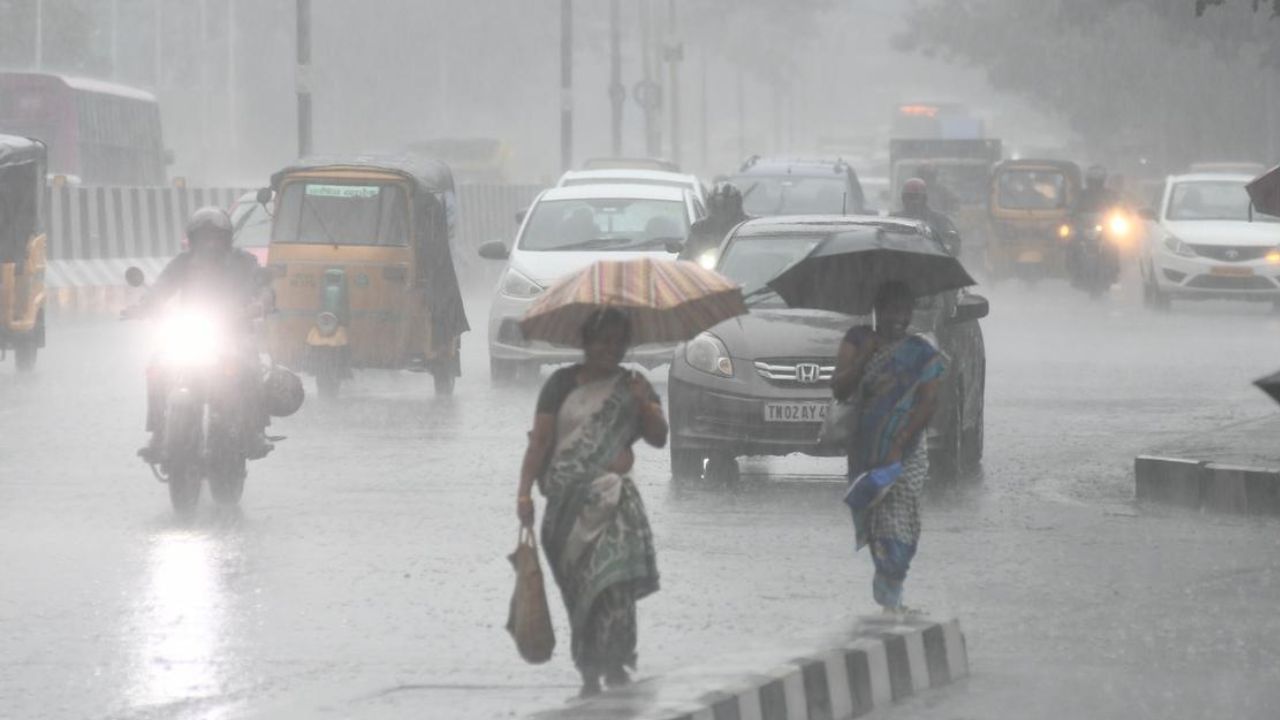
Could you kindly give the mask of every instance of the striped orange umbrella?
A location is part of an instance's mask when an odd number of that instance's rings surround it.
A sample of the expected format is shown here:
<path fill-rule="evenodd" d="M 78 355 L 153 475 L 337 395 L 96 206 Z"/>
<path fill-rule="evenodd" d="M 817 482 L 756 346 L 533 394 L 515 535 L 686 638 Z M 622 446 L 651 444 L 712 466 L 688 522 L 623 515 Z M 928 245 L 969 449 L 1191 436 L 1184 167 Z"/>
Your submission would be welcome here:
<path fill-rule="evenodd" d="M 642 258 L 624 261 L 603 260 L 557 281 L 536 300 L 519 323 L 526 338 L 567 346 L 581 346 L 581 326 L 593 312 L 605 306 L 614 307 L 627 313 L 631 320 L 633 344 L 681 342 L 688 339 L 724 320 L 747 312 L 740 287 L 727 278 L 694 262 Z"/>

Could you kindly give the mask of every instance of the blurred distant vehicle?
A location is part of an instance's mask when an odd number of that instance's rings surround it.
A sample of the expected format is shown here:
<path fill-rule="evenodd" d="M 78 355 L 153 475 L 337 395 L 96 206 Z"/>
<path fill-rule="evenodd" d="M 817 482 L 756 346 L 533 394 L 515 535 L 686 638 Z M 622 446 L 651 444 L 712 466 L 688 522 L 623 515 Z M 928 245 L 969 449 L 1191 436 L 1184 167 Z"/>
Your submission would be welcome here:
<path fill-rule="evenodd" d="M 788 307 L 766 283 L 829 237 L 848 234 L 882 235 L 886 240 L 929 232 L 924 224 L 906 219 L 846 216 L 755 218 L 736 227 L 725 241 L 715 270 L 741 285 L 748 300 L 749 313 L 723 322 L 677 348 L 668 381 L 672 473 L 676 481 L 707 480 L 732 483 L 739 478 L 738 457 L 746 455 L 844 455 L 844 448 L 819 445 L 819 430 L 831 396 L 831 381 L 840 344 L 848 328 L 870 319 L 821 310 Z M 979 319 L 988 315 L 988 302 L 980 296 L 955 291 L 919 299 L 911 326 L 931 337 L 948 358 L 948 371 L 939 392 L 939 408 L 927 432 L 934 478 L 949 482 L 977 468 L 983 454 L 985 387 L 985 346 Z"/>
<path fill-rule="evenodd" d="M 0 135 L 0 351 L 13 350 L 17 371 L 26 372 L 34 368 L 38 351 L 45 343 L 44 305 L 47 240 L 43 227 L 41 207 L 45 182 L 46 147 L 38 141 L 22 137 Z"/>
<path fill-rule="evenodd" d="M 923 139 L 895 138 L 890 140 L 891 192 L 896 202 L 905 181 L 918 176 L 929 183 L 929 207 L 948 216 L 958 228 L 963 239 L 964 259 L 968 264 L 981 264 L 985 246 L 990 238 L 988 207 L 992 167 L 1001 160 L 1003 151 L 1001 140 L 995 139 Z M 926 166 L 933 171 L 933 179 L 926 177 Z"/>
<path fill-rule="evenodd" d="M 583 164 L 582 169 L 587 170 L 628 169 L 663 171 L 675 173 L 681 173 L 679 165 L 669 160 L 657 158 L 621 157 L 600 157 L 587 159 Z"/>
<path fill-rule="evenodd" d="M 890 188 L 890 180 L 886 177 L 861 177 L 860 182 L 864 195 L 865 213 L 885 215 L 891 214 L 895 206 Z"/>
<path fill-rule="evenodd" d="M 928 139 L 976 139 L 983 138 L 985 134 L 985 126 L 982 118 L 975 116 L 964 103 L 948 102 L 913 102 L 900 104 L 895 109 L 891 132 L 893 138 Z"/>
<path fill-rule="evenodd" d="M 747 214 L 757 217 L 792 215 L 859 215 L 865 212 L 864 191 L 854 168 L 842 160 L 816 159 L 764 158 L 753 156 L 744 163 L 736 174 L 728 179 L 742 192 L 744 198 L 743 209 Z"/>
<path fill-rule="evenodd" d="M 1248 175 L 1255 177 L 1265 172 L 1267 168 L 1264 164 L 1255 162 L 1202 162 L 1191 164 L 1188 170 L 1189 174 L 1199 173 L 1216 174 L 1233 174 Z"/>
<path fill-rule="evenodd" d="M 619 184 L 558 187 L 542 191 L 526 213 L 519 215 L 520 228 L 510 250 L 498 240 L 479 247 L 479 253 L 484 259 L 508 261 L 492 301 L 489 325 L 489 351 L 492 380 L 496 383 L 509 382 L 522 375 L 535 375 L 542 365 L 573 362 L 581 358 L 581 350 L 525 339 L 518 322 L 535 298 L 556 280 L 601 259 L 624 260 L 645 256 L 675 259 L 697 215 L 692 194 L 687 189 L 652 185 Z M 652 368 L 670 362 L 672 347 L 646 344 L 632 349 L 627 359 Z"/>
<path fill-rule="evenodd" d="M 450 167 L 457 183 L 502 184 L 508 182 L 508 166 L 510 151 L 507 145 L 499 139 L 478 137 L 474 138 L 440 138 L 410 143 L 406 149 L 409 153 L 442 162 Z"/>
<path fill-rule="evenodd" d="M 1223 298 L 1273 302 L 1280 310 L 1280 218 L 1254 212 L 1245 187 L 1253 176 L 1203 173 L 1171 176 L 1167 179 L 1160 204 L 1157 208 L 1144 210 L 1142 215 L 1158 225 L 1157 231 L 1148 234 L 1140 258 L 1145 304 L 1156 309 L 1167 309 L 1172 299 L 1200 299 Z"/>
<path fill-rule="evenodd" d="M 984 252 L 984 265 L 991 280 L 1017 277 L 1029 282 L 1044 277 L 1061 277 L 1065 270 L 1066 253 L 1075 231 L 1071 219 L 1082 189 L 1082 174 L 1079 166 L 1071 162 L 1043 159 L 1018 159 L 1001 162 L 992 170 L 988 203 L 990 232 Z"/>
<path fill-rule="evenodd" d="M 229 211 L 233 226 L 234 245 L 253 254 L 262 266 L 266 266 L 272 226 L 272 218 L 266 205 L 258 201 L 257 192 L 248 192 L 241 195 L 231 207 Z"/>
<path fill-rule="evenodd" d="M 594 184 L 632 184 L 676 187 L 689 190 L 694 196 L 700 208 L 700 216 L 705 213 L 705 189 L 695 175 L 665 171 L 618 168 L 611 169 L 568 171 L 562 175 L 557 183 L 557 187 L 565 187 Z"/>
<path fill-rule="evenodd" d="M 83 78 L 40 73 L 4 72 L 0 75 L 0 132 L 34 137 L 43 141 L 49 148 L 49 174 L 76 178 L 85 185 L 165 185 L 166 166 L 172 159 L 163 144 L 159 106 L 153 94 L 132 87 Z"/>

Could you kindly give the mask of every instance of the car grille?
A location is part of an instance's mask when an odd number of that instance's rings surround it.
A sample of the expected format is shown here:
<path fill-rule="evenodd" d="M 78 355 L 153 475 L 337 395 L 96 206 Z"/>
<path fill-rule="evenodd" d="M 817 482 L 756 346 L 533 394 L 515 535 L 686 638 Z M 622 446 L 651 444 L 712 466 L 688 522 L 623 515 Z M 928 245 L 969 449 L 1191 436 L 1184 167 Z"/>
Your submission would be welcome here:
<path fill-rule="evenodd" d="M 830 383 L 835 370 L 834 361 L 829 358 L 812 359 L 806 358 L 774 358 L 754 361 L 754 366 L 758 375 L 776 386 L 783 387 L 801 388 Z"/>
<path fill-rule="evenodd" d="M 1269 247 L 1196 245 L 1192 244 L 1188 246 L 1199 256 L 1225 262 L 1246 262 L 1262 259 L 1275 248 Z"/>
<path fill-rule="evenodd" d="M 1276 285 L 1270 280 L 1261 276 L 1253 276 L 1237 277 L 1206 275 L 1198 275 L 1187 283 L 1185 287 L 1201 289 L 1228 290 L 1276 290 Z"/>

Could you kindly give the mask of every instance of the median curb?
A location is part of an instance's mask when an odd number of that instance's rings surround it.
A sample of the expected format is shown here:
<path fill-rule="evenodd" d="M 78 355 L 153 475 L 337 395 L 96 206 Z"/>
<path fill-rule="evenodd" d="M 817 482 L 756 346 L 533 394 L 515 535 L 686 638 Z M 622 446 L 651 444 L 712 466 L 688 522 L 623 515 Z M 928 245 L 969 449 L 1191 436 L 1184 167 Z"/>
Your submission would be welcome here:
<path fill-rule="evenodd" d="M 1257 467 L 1179 458 L 1143 455 L 1135 459 L 1135 487 L 1137 500 L 1164 503 L 1193 509 L 1256 515 L 1280 515 L 1280 468 Z"/>
<path fill-rule="evenodd" d="M 935 621 L 926 619 L 894 620 L 877 617 L 859 619 L 850 630 L 819 642 L 816 647 L 779 664 L 777 651 L 740 654 L 722 661 L 686 668 L 555 710 L 534 715 L 539 720 L 632 720 L 794 720 L 802 718 L 836 720 L 859 717 L 924 691 L 944 686 L 969 675 L 966 643 L 957 620 Z"/>

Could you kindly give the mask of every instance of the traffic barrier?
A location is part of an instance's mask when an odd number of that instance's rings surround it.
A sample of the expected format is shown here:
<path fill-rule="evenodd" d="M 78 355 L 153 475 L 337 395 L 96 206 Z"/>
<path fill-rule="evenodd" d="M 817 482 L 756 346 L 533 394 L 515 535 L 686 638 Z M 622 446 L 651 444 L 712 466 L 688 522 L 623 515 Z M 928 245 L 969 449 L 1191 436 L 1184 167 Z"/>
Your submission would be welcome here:
<path fill-rule="evenodd" d="M 938 622 L 915 618 L 899 622 L 877 617 L 862 619 L 847 635 L 822 642 L 816 650 L 782 664 L 770 666 L 766 657 L 759 654 L 742 655 L 633 684 L 569 706 L 533 716 L 541 720 L 577 720 L 608 718 L 636 718 L 648 720 L 718 720 L 722 718 L 781 720 L 800 718 L 854 719 L 930 689 L 942 687 L 969 675 L 966 643 L 957 620 Z"/>
<path fill-rule="evenodd" d="M 1140 456 L 1135 459 L 1135 486 L 1137 499 L 1175 505 L 1192 509 L 1244 514 L 1267 515 L 1280 515 L 1280 469 L 1274 468 L 1252 467 L 1167 457 Z"/>
<path fill-rule="evenodd" d="M 229 188 L 109 187 L 81 187 L 64 186 L 46 188 L 46 226 L 49 238 L 48 255 L 51 260 L 154 257 L 170 257 L 180 251 L 186 221 L 194 210 L 205 205 L 229 207 L 243 191 Z"/>

